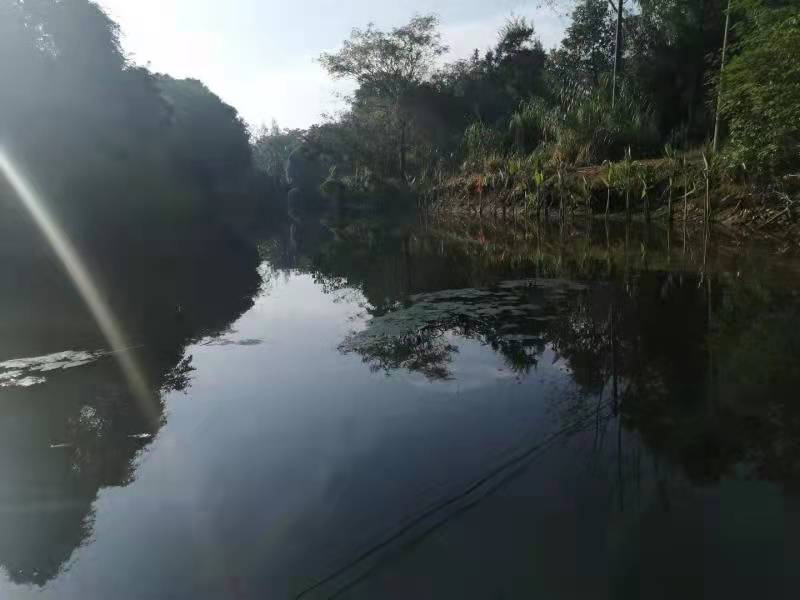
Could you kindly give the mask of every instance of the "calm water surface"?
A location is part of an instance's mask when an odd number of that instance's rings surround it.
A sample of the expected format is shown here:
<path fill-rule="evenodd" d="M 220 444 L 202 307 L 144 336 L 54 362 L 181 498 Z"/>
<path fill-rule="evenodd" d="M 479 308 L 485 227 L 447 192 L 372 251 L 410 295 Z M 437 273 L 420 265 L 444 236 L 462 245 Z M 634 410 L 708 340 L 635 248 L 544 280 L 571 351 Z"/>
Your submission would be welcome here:
<path fill-rule="evenodd" d="M 258 252 L 218 252 L 212 257 L 140 257 L 121 274 L 98 265 L 97 272 L 133 342 L 135 355 L 157 392 L 155 418 L 132 398 L 113 358 L 55 263 L 4 257 L 0 303 L 0 597 L 9 599 L 402 598 L 796 598 L 800 592 L 800 362 L 800 300 L 794 261 L 745 247 L 642 230 L 509 231 L 503 224 L 385 228 L 357 220 L 343 227 L 295 226 L 259 241 Z"/>

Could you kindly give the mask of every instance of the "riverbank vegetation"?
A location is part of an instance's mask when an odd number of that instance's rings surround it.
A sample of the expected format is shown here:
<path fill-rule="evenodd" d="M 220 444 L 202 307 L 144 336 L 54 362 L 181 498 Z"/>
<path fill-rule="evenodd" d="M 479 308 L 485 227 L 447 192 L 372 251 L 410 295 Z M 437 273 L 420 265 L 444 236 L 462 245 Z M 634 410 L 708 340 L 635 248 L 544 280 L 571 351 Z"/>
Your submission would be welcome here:
<path fill-rule="evenodd" d="M 114 249 L 130 244 L 147 247 L 184 245 L 223 235 L 225 231 L 254 222 L 264 204 L 263 195 L 268 179 L 254 167 L 249 131 L 238 114 L 198 80 L 180 80 L 134 65 L 121 51 L 119 27 L 95 3 L 84 0 L 0 0 L 0 149 L 34 185 L 45 207 L 76 243 Z M 37 236 L 17 197 L 0 176 L 0 236 L 3 248 L 27 248 Z"/>
<path fill-rule="evenodd" d="M 33 180 L 52 213 L 77 240 L 114 243 L 207 238 L 215 232 L 248 226 L 269 207 L 284 208 L 279 196 L 292 187 L 305 187 L 337 201 L 345 194 L 362 203 L 425 203 L 444 210 L 569 216 L 584 213 L 701 221 L 720 220 L 760 228 L 770 225 L 795 227 L 800 178 L 800 73 L 795 54 L 800 41 L 800 7 L 789 0 L 621 0 L 549 0 L 554 10 L 570 10 L 571 21 L 559 46 L 547 50 L 538 38 L 534 24 L 515 17 L 506 22 L 492 48 L 449 63 L 435 15 L 417 15 L 404 25 L 384 31 L 373 25 L 355 29 L 341 47 L 320 57 L 320 63 L 333 76 L 356 83 L 343 112 L 305 130 L 282 130 L 276 123 L 253 134 L 237 113 L 197 80 L 175 80 L 133 64 L 121 51 L 118 25 L 89 0 L 1 0 L 0 9 L 0 142 L 2 149 Z M 26 216 L 5 182 L 0 185 L 0 234 L 9 246 L 31 238 Z"/>
<path fill-rule="evenodd" d="M 381 180 L 421 190 L 431 202 L 446 210 L 495 211 L 540 214 L 609 213 L 676 218 L 725 219 L 761 227 L 768 223 L 790 225 L 795 222 L 800 181 L 800 90 L 796 51 L 800 44 L 800 6 L 787 0 L 643 0 L 556 2 L 550 4 L 571 9 L 572 20 L 559 47 L 547 51 L 537 37 L 534 24 L 515 17 L 507 22 L 493 48 L 451 63 L 442 63 L 445 52 L 435 15 L 415 16 L 407 25 L 383 32 L 372 25 L 354 31 L 339 50 L 321 56 L 321 63 L 334 78 L 347 78 L 358 84 L 344 113 L 302 132 L 292 132 L 293 144 L 326 165 L 336 179 L 352 191 L 369 189 Z M 257 146 L 269 146 L 287 131 L 263 136 Z"/>

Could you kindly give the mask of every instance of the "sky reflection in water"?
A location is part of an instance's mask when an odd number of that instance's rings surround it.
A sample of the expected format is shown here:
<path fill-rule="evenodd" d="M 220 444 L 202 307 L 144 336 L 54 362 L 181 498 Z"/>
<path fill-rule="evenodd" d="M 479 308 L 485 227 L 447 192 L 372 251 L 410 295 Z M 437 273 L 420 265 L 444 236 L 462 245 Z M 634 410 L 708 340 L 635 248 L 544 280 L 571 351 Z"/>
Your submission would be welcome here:
<path fill-rule="evenodd" d="M 109 361 L 88 362 L 75 369 L 48 371 L 39 387 L 0 390 L 3 440 L 0 531 L 0 596 L 12 598 L 212 598 L 311 597 L 400 598 L 577 597 L 737 597 L 760 592 L 775 597 L 791 589 L 798 540 L 796 416 L 789 394 L 797 380 L 790 361 L 795 343 L 782 333 L 798 318 L 792 294 L 747 277 L 630 268 L 630 274 L 598 279 L 569 275 L 556 280 L 530 265 L 519 268 L 480 265 L 457 245 L 444 248 L 420 232 L 407 239 L 384 238 L 368 252 L 374 269 L 358 269 L 364 248 L 358 238 L 294 248 L 291 265 L 272 255 L 263 268 L 265 281 L 253 304 L 211 335 L 189 336 L 180 357 L 161 364 L 163 417 L 154 431 L 137 418 Z M 36 370 L 36 361 L 19 370 L 6 354 L 0 371 Z M 763 350 L 749 345 L 756 337 L 769 342 Z"/>

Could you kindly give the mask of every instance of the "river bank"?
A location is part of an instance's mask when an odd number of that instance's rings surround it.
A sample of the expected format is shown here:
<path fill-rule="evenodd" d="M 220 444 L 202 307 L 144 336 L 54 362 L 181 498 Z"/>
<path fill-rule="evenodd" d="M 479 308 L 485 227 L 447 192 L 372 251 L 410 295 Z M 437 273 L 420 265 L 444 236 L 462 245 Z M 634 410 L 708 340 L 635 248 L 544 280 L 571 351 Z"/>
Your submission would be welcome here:
<path fill-rule="evenodd" d="M 504 161 L 486 161 L 480 171 L 464 172 L 445 178 L 424 193 L 426 206 L 437 213 L 495 219 L 535 220 L 584 219 L 651 221 L 691 230 L 703 229 L 707 222 L 722 236 L 735 240 L 761 239 L 768 242 L 780 253 L 800 251 L 800 214 L 796 178 L 790 175 L 770 184 L 737 181 L 697 160 L 678 165 L 674 160 L 657 159 L 572 168 L 559 166 L 546 178 L 539 169 L 527 173 L 512 159 Z"/>

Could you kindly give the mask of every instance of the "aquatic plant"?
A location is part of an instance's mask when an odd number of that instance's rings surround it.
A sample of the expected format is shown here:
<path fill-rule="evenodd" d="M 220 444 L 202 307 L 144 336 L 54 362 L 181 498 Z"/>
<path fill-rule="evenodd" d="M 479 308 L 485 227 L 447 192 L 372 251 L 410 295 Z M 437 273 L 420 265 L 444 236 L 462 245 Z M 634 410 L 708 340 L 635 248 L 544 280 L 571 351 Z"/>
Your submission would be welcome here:
<path fill-rule="evenodd" d="M 673 221 L 673 198 L 674 180 L 679 168 L 679 160 L 676 152 L 671 144 L 667 144 L 664 148 L 663 166 L 667 173 L 667 191 L 668 199 L 667 203 L 668 209 L 668 223 L 671 225 Z"/>
<path fill-rule="evenodd" d="M 703 169 L 702 173 L 704 178 L 705 190 L 704 216 L 706 223 L 710 222 L 711 216 L 710 182 L 711 176 L 711 165 L 704 151 L 702 155 L 703 165 Z"/>
<path fill-rule="evenodd" d="M 603 169 L 600 174 L 600 178 L 606 189 L 605 219 L 608 219 L 610 208 L 611 189 L 614 184 L 614 165 L 606 159 L 603 163 Z"/>
<path fill-rule="evenodd" d="M 591 188 L 587 179 L 585 175 L 582 174 L 580 177 L 580 188 L 581 194 L 583 198 L 586 211 L 586 213 L 590 218 L 592 214 L 592 208 L 591 203 L 592 193 Z"/>
<path fill-rule="evenodd" d="M 631 215 L 630 195 L 631 189 L 636 185 L 636 179 L 635 166 L 632 159 L 630 146 L 625 151 L 624 159 L 620 162 L 616 164 L 616 182 L 617 188 L 621 190 L 625 196 L 625 209 L 626 219 L 630 221 Z"/>
<path fill-rule="evenodd" d="M 556 185 L 559 196 L 559 219 L 563 222 L 566 215 L 565 211 L 564 194 L 566 186 L 565 183 L 565 179 L 566 165 L 564 161 L 559 161 L 557 165 L 556 174 Z"/>
<path fill-rule="evenodd" d="M 543 171 L 540 169 L 536 169 L 533 175 L 533 179 L 535 187 L 536 200 L 537 212 L 537 219 L 541 219 L 542 207 L 542 191 L 545 178 Z"/>
<path fill-rule="evenodd" d="M 643 207 L 646 221 L 650 222 L 650 201 L 649 197 L 650 175 L 647 166 L 637 161 L 634 166 L 635 175 L 639 185 L 640 191 L 640 197 Z"/>

